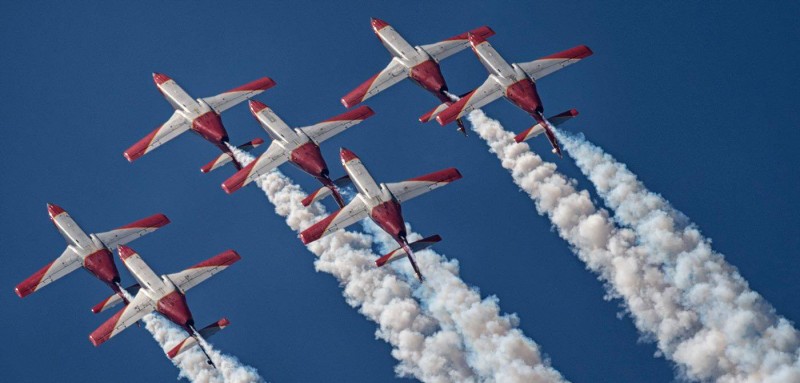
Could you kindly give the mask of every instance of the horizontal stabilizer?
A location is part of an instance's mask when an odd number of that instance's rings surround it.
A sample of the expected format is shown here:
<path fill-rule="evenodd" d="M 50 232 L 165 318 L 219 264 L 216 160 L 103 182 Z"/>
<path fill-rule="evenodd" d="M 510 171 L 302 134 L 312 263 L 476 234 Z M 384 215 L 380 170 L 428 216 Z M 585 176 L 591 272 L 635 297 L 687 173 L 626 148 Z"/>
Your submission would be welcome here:
<path fill-rule="evenodd" d="M 400 247 L 385 255 L 376 260 L 376 265 L 379 267 L 405 257 L 408 255 L 406 251 L 401 247 Z M 409 246 L 413 252 L 421 251 L 431 246 L 435 243 L 441 241 L 441 237 L 438 235 L 435 235 L 410 243 Z"/>
<path fill-rule="evenodd" d="M 96 305 L 90 310 L 95 314 L 104 311 L 113 307 L 114 307 L 125 300 L 118 294 L 113 294 Z M 137 283 L 125 289 L 131 296 L 135 296 L 138 292 L 140 290 L 141 286 Z"/>
<path fill-rule="evenodd" d="M 207 173 L 217 169 L 231 162 L 232 159 L 229 153 L 222 153 L 216 158 L 210 162 L 205 165 L 200 169 L 202 173 Z M 248 152 L 264 143 L 264 140 L 260 138 L 257 138 L 252 140 L 241 145 L 237 146 L 237 148 L 243 151 Z"/>
<path fill-rule="evenodd" d="M 515 141 L 519 143 L 526 141 L 543 133 L 545 133 L 545 126 L 541 123 L 537 123 L 537 124 L 527 129 L 520 133 L 515 137 Z M 578 115 L 578 111 L 576 109 L 572 109 L 565 112 L 552 116 L 547 119 L 553 126 L 557 126 Z"/>
<path fill-rule="evenodd" d="M 320 187 L 321 188 L 310 194 L 305 198 L 301 202 L 303 206 L 308 206 L 315 202 L 320 201 L 327 197 L 332 195 L 333 193 L 332 189 L 328 185 Z M 333 181 L 333 184 L 338 188 L 342 188 L 353 184 L 349 176 L 346 175 Z"/>
<path fill-rule="evenodd" d="M 192 336 L 188 336 L 174 347 L 167 352 L 167 356 L 171 359 L 198 344 L 198 342 L 196 338 Z M 231 323 L 225 318 L 223 318 L 218 321 L 209 325 L 197 332 L 202 338 L 207 339 L 229 325 Z"/>

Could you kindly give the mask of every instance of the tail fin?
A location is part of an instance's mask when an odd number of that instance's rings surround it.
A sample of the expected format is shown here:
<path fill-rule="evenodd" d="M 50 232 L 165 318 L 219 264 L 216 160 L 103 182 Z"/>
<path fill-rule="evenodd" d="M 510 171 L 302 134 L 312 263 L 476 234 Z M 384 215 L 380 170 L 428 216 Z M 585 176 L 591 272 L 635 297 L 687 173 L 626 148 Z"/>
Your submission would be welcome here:
<path fill-rule="evenodd" d="M 380 267 L 407 256 L 406 250 L 402 247 L 400 247 L 384 255 L 376 260 L 376 266 Z M 422 239 L 409 244 L 410 249 L 413 251 L 421 251 L 433 245 L 433 244 L 441 241 L 441 237 L 437 234 Z"/>
<path fill-rule="evenodd" d="M 217 169 L 231 162 L 232 158 L 227 152 L 223 152 L 223 153 L 213 160 L 205 165 L 200 169 L 202 173 L 207 173 Z M 239 149 L 248 152 L 264 143 L 264 140 L 260 138 L 257 138 L 252 140 L 236 147 Z"/>
<path fill-rule="evenodd" d="M 332 181 L 332 184 L 324 186 L 309 195 L 301 201 L 303 206 L 308 206 L 313 203 L 321 200 L 333 194 L 335 199 L 337 195 L 341 198 L 338 189 L 352 184 L 349 175 L 344 176 Z M 340 202 L 337 198 L 337 203 L 339 203 L 342 208 L 344 203 L 343 198 Z"/>
<path fill-rule="evenodd" d="M 189 335 L 183 340 L 170 350 L 167 352 L 167 356 L 171 359 L 198 344 L 198 340 L 193 335 Z M 197 334 L 204 339 L 207 339 L 226 327 L 231 323 L 225 318 L 223 318 L 218 321 L 211 324 L 198 331 Z"/>
<path fill-rule="evenodd" d="M 402 247 L 405 251 L 415 273 L 417 277 L 420 282 L 424 282 L 424 278 L 414 258 L 414 252 L 413 252 L 405 239 L 401 242 Z"/>
<path fill-rule="evenodd" d="M 117 305 L 122 302 L 126 304 L 128 303 L 126 299 L 120 294 L 113 294 L 96 305 L 92 307 L 91 311 L 96 314 L 100 312 L 105 311 Z M 140 290 L 141 286 L 137 283 L 125 289 L 131 296 L 135 296 L 138 292 Z"/>
<path fill-rule="evenodd" d="M 542 122 L 538 122 L 537 124 L 515 136 L 515 142 L 524 142 L 549 130 L 545 128 L 546 123 Z M 554 126 L 558 126 L 570 119 L 575 117 L 580 113 L 575 109 L 572 109 L 550 117 L 547 120 Z M 554 148 L 558 145 L 556 144 Z"/>

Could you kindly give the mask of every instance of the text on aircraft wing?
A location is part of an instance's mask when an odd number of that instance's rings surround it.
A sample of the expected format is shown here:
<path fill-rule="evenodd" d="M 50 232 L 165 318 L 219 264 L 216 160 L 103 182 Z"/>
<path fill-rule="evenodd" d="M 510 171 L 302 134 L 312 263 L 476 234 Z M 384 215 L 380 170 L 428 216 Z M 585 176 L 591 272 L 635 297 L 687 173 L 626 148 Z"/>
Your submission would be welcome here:
<path fill-rule="evenodd" d="M 428 53 L 435 61 L 439 62 L 444 59 L 469 47 L 468 34 L 480 35 L 484 39 L 494 35 L 494 31 L 487 26 L 483 26 L 436 43 L 424 45 L 420 47 Z"/>
<path fill-rule="evenodd" d="M 370 213 L 361 198 L 355 198 L 343 208 L 301 232 L 300 237 L 304 244 L 310 243 L 322 237 L 338 230 L 343 229 L 367 217 Z"/>
<path fill-rule="evenodd" d="M 148 153 L 185 132 L 191 129 L 191 124 L 180 114 L 176 110 L 167 122 L 162 125 L 133 145 L 124 152 L 124 156 L 131 162 Z"/>
<path fill-rule="evenodd" d="M 156 304 L 144 292 L 140 290 L 130 303 L 123 308 L 94 331 L 90 334 L 89 338 L 93 345 L 98 346 L 140 320 L 149 313 L 155 310 Z"/>
<path fill-rule="evenodd" d="M 182 292 L 185 292 L 241 259 L 238 253 L 232 250 L 228 250 L 209 259 L 184 270 L 179 272 L 166 275 Z"/>
<path fill-rule="evenodd" d="M 18 296 L 24 297 L 36 291 L 82 266 L 81 258 L 73 251 L 71 247 L 67 247 L 61 255 L 53 261 L 16 286 L 15 290 Z"/>
<path fill-rule="evenodd" d="M 358 104 L 384 90 L 408 77 L 409 73 L 409 69 L 404 66 L 399 59 L 393 58 L 390 62 L 387 67 L 377 74 L 349 93 L 341 100 L 344 106 L 349 108 Z"/>
<path fill-rule="evenodd" d="M 530 62 L 522 63 L 517 64 L 524 72 L 534 80 L 538 80 L 552 73 L 581 60 L 593 54 L 593 53 L 586 45 L 580 45 L 561 52 L 556 53 Z"/>
<path fill-rule="evenodd" d="M 151 216 L 110 231 L 95 234 L 110 250 L 121 244 L 123 245 L 152 232 L 170 223 L 169 219 L 163 214 L 155 214 Z"/>
<path fill-rule="evenodd" d="M 328 119 L 317 124 L 302 128 L 300 129 L 313 140 L 318 143 L 320 143 L 336 135 L 374 115 L 374 111 L 370 108 L 366 106 L 362 106 L 352 110 Z"/>
<path fill-rule="evenodd" d="M 441 125 L 445 125 L 465 115 L 473 110 L 478 109 L 496 100 L 504 95 L 503 88 L 491 75 L 483 84 L 454 103 L 438 114 L 436 119 Z"/>
<path fill-rule="evenodd" d="M 463 177 L 456 168 L 450 168 L 400 182 L 394 183 L 387 183 L 386 186 L 399 202 L 401 203 L 426 193 Z"/>
<path fill-rule="evenodd" d="M 203 99 L 215 112 L 220 113 L 244 101 L 253 96 L 257 95 L 274 86 L 275 82 L 270 77 L 264 77 L 215 96 L 204 98 Z"/>

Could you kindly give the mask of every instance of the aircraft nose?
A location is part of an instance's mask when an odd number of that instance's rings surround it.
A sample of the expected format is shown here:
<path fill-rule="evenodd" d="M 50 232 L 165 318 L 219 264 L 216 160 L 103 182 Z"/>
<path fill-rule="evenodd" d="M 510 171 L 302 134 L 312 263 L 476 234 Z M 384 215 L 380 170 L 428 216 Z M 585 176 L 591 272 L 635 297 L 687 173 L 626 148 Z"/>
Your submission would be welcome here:
<path fill-rule="evenodd" d="M 267 108 L 268 106 L 261 102 L 257 100 L 249 100 L 249 107 L 251 111 L 251 113 L 255 115 L 256 114 L 262 110 Z"/>
<path fill-rule="evenodd" d="M 358 159 L 358 157 L 353 152 L 346 148 L 342 147 L 340 150 L 340 156 L 343 163 L 349 162 L 350 161 L 354 159 Z"/>
<path fill-rule="evenodd" d="M 169 76 L 159 73 L 154 72 L 152 75 L 153 75 L 154 82 L 158 85 L 160 85 L 172 79 Z"/>
<path fill-rule="evenodd" d="M 376 32 L 385 27 L 389 24 L 380 19 L 376 18 L 371 18 L 371 23 L 373 28 Z"/>
<path fill-rule="evenodd" d="M 48 213 L 51 219 L 53 219 L 60 214 L 65 212 L 60 206 L 53 204 L 47 203 L 47 205 Z"/>

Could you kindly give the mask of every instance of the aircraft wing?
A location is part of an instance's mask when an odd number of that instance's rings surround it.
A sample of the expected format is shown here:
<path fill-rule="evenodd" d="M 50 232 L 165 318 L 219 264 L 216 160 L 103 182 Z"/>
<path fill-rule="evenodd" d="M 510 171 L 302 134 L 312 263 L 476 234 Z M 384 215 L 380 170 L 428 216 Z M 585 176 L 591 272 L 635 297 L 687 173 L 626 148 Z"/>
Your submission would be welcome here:
<path fill-rule="evenodd" d="M 266 151 L 248 165 L 223 182 L 222 187 L 225 192 L 229 194 L 239 189 L 258 178 L 260 176 L 268 173 L 288 160 L 290 153 L 275 141 L 273 141 Z"/>
<path fill-rule="evenodd" d="M 369 214 L 366 204 L 357 196 L 343 208 L 311 226 L 300 233 L 300 237 L 303 243 L 306 244 L 313 242 L 333 232 L 347 227 L 367 217 Z"/>
<path fill-rule="evenodd" d="M 231 265 L 241 259 L 238 253 L 232 250 L 228 250 L 209 259 L 177 273 L 168 274 L 167 277 L 184 293 L 190 289 Z"/>
<path fill-rule="evenodd" d="M 409 76 L 409 69 L 404 66 L 399 59 L 393 58 L 386 68 L 343 97 L 341 101 L 345 107 L 349 108 L 358 104 L 404 79 Z"/>
<path fill-rule="evenodd" d="M 529 76 L 536 81 L 537 80 L 563 68 L 579 61 L 593 54 L 590 48 L 584 45 L 580 45 L 561 52 L 560 52 L 529 62 L 517 64 Z"/>
<path fill-rule="evenodd" d="M 82 266 L 82 259 L 73 251 L 71 247 L 67 247 L 63 253 L 55 260 L 38 271 L 15 287 L 15 292 L 22 298 L 36 291 Z"/>
<path fill-rule="evenodd" d="M 140 320 L 146 315 L 155 309 L 156 303 L 147 296 L 141 289 L 131 301 L 131 302 L 104 323 L 89 335 L 90 340 L 94 346 L 98 346 Z"/>
<path fill-rule="evenodd" d="M 395 183 L 387 183 L 386 186 L 394 196 L 400 203 L 411 199 L 462 178 L 462 176 L 458 170 L 453 168 L 446 169 L 404 181 Z"/>
<path fill-rule="evenodd" d="M 152 232 L 170 223 L 169 219 L 163 214 L 159 213 L 107 232 L 98 233 L 94 234 L 105 244 L 107 248 L 112 249 L 121 244 L 123 245 Z"/>
<path fill-rule="evenodd" d="M 272 87 L 276 84 L 270 77 L 265 77 L 212 97 L 205 98 L 201 99 L 208 104 L 218 114 L 254 96 L 259 94 Z"/>
<path fill-rule="evenodd" d="M 483 84 L 454 103 L 439 113 L 436 117 L 437 122 L 441 125 L 445 125 L 467 114 L 473 110 L 478 109 L 488 104 L 504 95 L 503 88 L 500 84 L 490 76 Z"/>
<path fill-rule="evenodd" d="M 318 144 L 336 135 L 374 115 L 374 111 L 365 105 L 360 107 L 336 116 L 314 125 L 299 129 Z"/>
<path fill-rule="evenodd" d="M 444 59 L 469 47 L 469 42 L 468 35 L 471 34 L 480 36 L 485 39 L 495 34 L 493 30 L 487 26 L 483 26 L 478 28 L 433 44 L 423 45 L 420 47 L 424 50 L 437 62 L 439 62 Z"/>
<path fill-rule="evenodd" d="M 191 124 L 181 115 L 176 110 L 167 122 L 133 145 L 124 152 L 125 158 L 131 162 L 139 158 L 178 136 L 191 128 Z"/>

